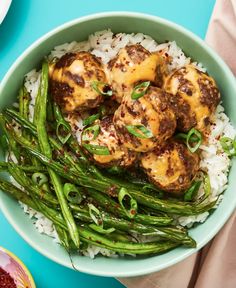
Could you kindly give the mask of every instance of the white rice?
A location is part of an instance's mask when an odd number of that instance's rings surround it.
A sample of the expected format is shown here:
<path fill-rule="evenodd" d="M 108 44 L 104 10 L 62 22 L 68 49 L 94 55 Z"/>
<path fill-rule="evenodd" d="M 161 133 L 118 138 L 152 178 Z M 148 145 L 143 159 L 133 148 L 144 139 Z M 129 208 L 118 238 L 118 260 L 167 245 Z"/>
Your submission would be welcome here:
<path fill-rule="evenodd" d="M 48 57 L 50 60 L 61 57 L 68 52 L 89 51 L 96 56 L 99 57 L 104 64 L 108 63 L 110 60 L 116 56 L 120 49 L 130 44 L 140 44 L 151 52 L 159 51 L 159 53 L 166 53 L 173 59 L 168 65 L 169 71 L 180 68 L 190 63 L 194 64 L 200 71 L 206 72 L 205 68 L 200 63 L 192 62 L 190 58 L 185 56 L 183 52 L 177 45 L 175 41 L 159 44 L 149 36 L 140 33 L 134 34 L 129 34 L 121 33 L 114 35 L 112 31 L 108 30 L 100 31 L 89 36 L 88 41 L 67 43 L 55 47 Z M 228 175 L 231 163 L 229 157 L 223 151 L 219 142 L 219 137 L 226 136 L 232 138 L 236 137 L 236 132 L 225 113 L 222 105 L 219 105 L 215 113 L 214 120 L 209 137 L 209 143 L 206 145 L 201 145 L 201 157 L 200 168 L 209 174 L 211 186 L 211 195 L 207 201 L 211 201 L 221 194 L 227 187 Z M 20 204 L 29 217 L 34 219 L 34 224 L 39 232 L 54 238 L 57 243 L 59 240 L 56 231 L 51 221 L 45 218 L 42 214 L 37 212 L 23 204 Z M 25 84 L 26 88 L 31 95 L 30 110 L 30 118 L 33 119 L 33 112 L 37 93 L 40 81 L 40 71 L 38 72 L 34 69 L 27 74 Z M 179 223 L 183 226 L 191 227 L 195 222 L 203 223 L 209 215 L 208 211 L 198 215 L 178 218 Z M 93 258 L 99 253 L 105 256 L 113 257 L 117 257 L 116 253 L 93 245 L 89 245 L 88 249 L 82 253 L 87 256 Z M 80 139 L 80 134 L 83 127 L 81 119 L 69 119 L 76 133 L 77 139 Z M 203 192 L 203 186 L 199 191 L 199 198 Z M 221 195 L 218 202 L 224 197 Z"/>

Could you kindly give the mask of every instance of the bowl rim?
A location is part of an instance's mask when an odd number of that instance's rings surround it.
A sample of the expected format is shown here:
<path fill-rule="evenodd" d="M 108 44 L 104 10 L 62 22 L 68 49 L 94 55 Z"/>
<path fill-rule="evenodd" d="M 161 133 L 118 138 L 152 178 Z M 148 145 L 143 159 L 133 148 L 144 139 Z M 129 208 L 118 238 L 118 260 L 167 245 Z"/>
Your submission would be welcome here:
<path fill-rule="evenodd" d="M 16 261 L 23 269 L 27 275 L 29 279 L 31 286 L 31 288 L 36 288 L 36 286 L 33 278 L 31 273 L 24 263 L 12 252 L 1 246 L 0 247 L 0 251 L 4 252 L 5 253 L 10 257 Z"/>
<path fill-rule="evenodd" d="M 205 41 L 195 34 L 182 26 L 173 22 L 154 15 L 136 12 L 118 11 L 110 11 L 108 12 L 96 13 L 74 19 L 64 23 L 51 30 L 36 40 L 13 62 L 0 84 L 0 94 L 1 94 L 6 82 L 14 70 L 28 54 L 32 51 L 39 45 L 53 35 L 76 24 L 86 21 L 108 17 L 126 17 L 150 20 L 154 22 L 158 22 L 162 24 L 173 28 L 180 31 L 192 40 L 204 48 L 214 59 L 217 63 L 221 65 L 222 70 L 226 73 L 236 92 L 236 83 L 235 78 L 230 69 L 224 61 Z M 179 256 L 170 261 L 166 261 L 166 263 L 162 265 L 160 269 L 155 268 L 155 264 L 153 267 L 143 267 L 139 270 L 118 272 L 112 271 L 94 271 L 94 269 L 86 267 L 79 267 L 79 271 L 94 275 L 112 277 L 131 277 L 144 275 L 165 269 L 185 259 L 189 256 L 196 252 L 204 246 L 216 235 L 226 222 L 234 211 L 235 207 L 226 210 L 221 222 L 214 227 L 209 232 L 205 240 L 198 244 L 196 248 L 186 250 Z M 4 205 L 1 196 L 0 199 L 0 209 L 8 221 L 19 235 L 33 248 L 49 259 L 57 263 L 72 269 L 74 268 L 64 260 L 59 259 L 51 253 L 42 248 L 36 243 L 31 240 L 30 236 L 26 235 L 18 226 L 10 212 Z"/>

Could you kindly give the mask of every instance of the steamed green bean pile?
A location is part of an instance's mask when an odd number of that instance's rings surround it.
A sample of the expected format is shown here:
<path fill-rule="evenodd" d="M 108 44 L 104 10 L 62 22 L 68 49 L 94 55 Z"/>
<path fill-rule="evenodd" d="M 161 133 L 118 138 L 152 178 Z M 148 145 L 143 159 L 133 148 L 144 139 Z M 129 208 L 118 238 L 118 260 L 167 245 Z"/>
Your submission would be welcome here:
<path fill-rule="evenodd" d="M 50 98 L 48 91 L 48 65 L 45 61 L 42 66 L 41 81 L 35 105 L 33 123 L 29 119 L 29 110 L 30 96 L 24 87 L 19 92 L 19 109 L 6 109 L 0 116 L 0 123 L 3 134 L 1 138 L 8 156 L 6 162 L 0 162 L 0 172 L 7 171 L 19 185 L 5 180 L 1 177 L 0 188 L 14 198 L 39 212 L 52 221 L 58 234 L 62 245 L 69 251 L 86 249 L 87 245 L 91 244 L 124 254 L 142 254 L 161 253 L 182 245 L 189 247 L 196 247 L 196 242 L 189 235 L 187 229 L 179 226 L 175 220 L 177 216 L 187 216 L 196 215 L 212 209 L 216 201 L 210 203 L 203 200 L 196 202 L 183 199 L 163 198 L 161 191 L 155 191 L 156 188 L 149 183 L 145 183 L 125 180 L 120 177 L 101 170 L 91 163 L 83 153 L 79 144 L 73 135 L 69 124 L 64 118 L 59 108 Z M 194 184 L 189 193 L 193 191 L 198 184 Z M 16 125 L 20 126 L 20 131 L 14 129 Z"/>

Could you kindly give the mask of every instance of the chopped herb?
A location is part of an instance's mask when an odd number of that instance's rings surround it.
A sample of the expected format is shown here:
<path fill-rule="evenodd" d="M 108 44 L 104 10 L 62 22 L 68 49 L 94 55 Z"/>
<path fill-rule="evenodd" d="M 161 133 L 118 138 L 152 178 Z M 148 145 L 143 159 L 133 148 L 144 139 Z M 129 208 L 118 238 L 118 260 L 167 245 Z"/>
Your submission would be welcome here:
<path fill-rule="evenodd" d="M 95 145 L 89 144 L 85 144 L 84 142 L 83 146 L 86 150 L 92 154 L 99 155 L 110 155 L 110 151 L 109 150 L 106 146 Z"/>
<path fill-rule="evenodd" d="M 112 90 L 108 84 L 100 81 L 93 81 L 91 85 L 92 87 L 98 94 L 106 96 L 110 96 L 109 97 L 113 95 L 113 91 Z"/>
<path fill-rule="evenodd" d="M 145 127 L 146 126 L 140 125 L 127 125 L 126 127 L 129 133 L 137 137 L 138 138 L 146 139 L 149 138 L 153 137 L 153 136 L 152 132 Z"/>
<path fill-rule="evenodd" d="M 149 86 L 150 86 L 150 81 L 146 81 L 144 82 L 143 82 L 134 87 L 133 92 L 132 90 L 131 98 L 135 100 L 136 100 L 145 95 L 147 91 Z"/>

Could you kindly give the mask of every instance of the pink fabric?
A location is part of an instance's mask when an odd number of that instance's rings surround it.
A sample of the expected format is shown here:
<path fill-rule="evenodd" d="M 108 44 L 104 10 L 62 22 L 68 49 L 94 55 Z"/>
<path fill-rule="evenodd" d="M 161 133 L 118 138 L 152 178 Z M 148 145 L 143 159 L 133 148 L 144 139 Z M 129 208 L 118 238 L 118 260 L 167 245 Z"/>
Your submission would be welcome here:
<path fill-rule="evenodd" d="M 129 288 L 217 288 L 236 288 L 236 211 L 226 224 L 211 242 L 199 252 L 189 257 L 180 263 L 161 271 L 146 276 L 131 278 L 123 278 L 117 279 Z M 217 0 L 210 23 L 206 39 L 209 45 L 213 47 L 224 59 L 236 76 L 236 58 L 235 54 L 236 46 L 236 0 Z"/>
<path fill-rule="evenodd" d="M 235 55 L 236 45 L 236 0 L 217 0 L 216 3 L 211 21 L 207 33 L 206 40 L 210 46 L 212 46 L 226 62 L 235 74 L 236 76 L 236 59 Z"/>

